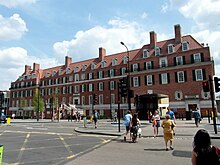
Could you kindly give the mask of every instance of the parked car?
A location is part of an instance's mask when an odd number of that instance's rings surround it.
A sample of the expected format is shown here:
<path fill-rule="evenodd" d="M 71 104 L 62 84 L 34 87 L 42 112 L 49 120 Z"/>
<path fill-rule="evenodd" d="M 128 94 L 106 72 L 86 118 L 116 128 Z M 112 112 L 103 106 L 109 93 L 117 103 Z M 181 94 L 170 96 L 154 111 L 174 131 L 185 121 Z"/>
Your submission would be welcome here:
<path fill-rule="evenodd" d="M 0 123 L 4 123 L 4 125 L 7 121 L 7 119 L 5 115 L 4 114 L 4 113 L 1 114 Z"/>

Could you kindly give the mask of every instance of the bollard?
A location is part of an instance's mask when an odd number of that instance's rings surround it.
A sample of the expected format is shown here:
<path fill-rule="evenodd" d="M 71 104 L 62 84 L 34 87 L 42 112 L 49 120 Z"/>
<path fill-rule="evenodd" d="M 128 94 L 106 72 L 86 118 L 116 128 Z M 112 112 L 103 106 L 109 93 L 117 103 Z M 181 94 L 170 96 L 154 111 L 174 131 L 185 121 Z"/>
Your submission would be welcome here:
<path fill-rule="evenodd" d="M 2 165 L 2 161 L 3 153 L 3 145 L 0 145 L 0 165 Z"/>
<path fill-rule="evenodd" d="M 184 120 L 184 115 L 182 113 L 182 120 Z"/>
<path fill-rule="evenodd" d="M 9 116 L 7 119 L 7 125 L 10 125 L 11 119 Z"/>

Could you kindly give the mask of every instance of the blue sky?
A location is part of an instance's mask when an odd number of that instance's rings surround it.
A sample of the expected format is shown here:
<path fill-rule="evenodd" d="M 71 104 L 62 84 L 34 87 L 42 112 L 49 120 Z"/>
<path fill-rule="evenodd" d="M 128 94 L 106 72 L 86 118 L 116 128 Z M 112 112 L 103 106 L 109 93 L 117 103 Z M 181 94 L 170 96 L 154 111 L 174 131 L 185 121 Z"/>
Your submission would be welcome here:
<path fill-rule="evenodd" d="M 154 31 L 157 33 L 158 41 L 168 39 L 174 37 L 173 26 L 176 24 L 180 24 L 182 28 L 182 35 L 190 34 L 201 43 L 208 43 L 210 47 L 212 56 L 215 60 L 216 76 L 220 67 L 219 49 L 220 41 L 220 0 L 203 0 L 202 3 L 198 0 L 161 0 L 157 1 L 153 0 L 115 0 L 111 1 L 95 0 L 82 0 L 78 1 L 74 0 L 0 0 L 0 69 L 2 74 L 0 76 L 0 90 L 6 90 L 9 88 L 11 81 L 14 81 L 23 73 L 25 65 L 33 65 L 33 62 L 39 63 L 42 69 L 64 64 L 65 55 L 72 56 L 73 62 L 98 57 L 98 47 L 104 47 L 108 54 L 118 53 L 126 49 L 119 43 L 122 41 L 131 49 L 141 48 L 145 44 L 149 44 L 149 32 Z"/>

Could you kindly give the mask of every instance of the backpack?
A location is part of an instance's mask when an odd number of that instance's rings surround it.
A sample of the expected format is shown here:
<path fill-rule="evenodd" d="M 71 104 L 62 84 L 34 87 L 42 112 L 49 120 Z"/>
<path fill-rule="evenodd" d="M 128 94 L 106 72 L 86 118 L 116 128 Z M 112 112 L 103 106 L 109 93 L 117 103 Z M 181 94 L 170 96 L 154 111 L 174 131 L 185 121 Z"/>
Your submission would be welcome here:
<path fill-rule="evenodd" d="M 205 150 L 201 150 L 196 152 L 197 153 L 196 162 L 197 165 L 209 165 L 207 164 L 214 165 L 220 165 L 220 159 L 219 155 L 218 155 L 215 147 L 213 145 L 212 148 L 210 148 Z"/>

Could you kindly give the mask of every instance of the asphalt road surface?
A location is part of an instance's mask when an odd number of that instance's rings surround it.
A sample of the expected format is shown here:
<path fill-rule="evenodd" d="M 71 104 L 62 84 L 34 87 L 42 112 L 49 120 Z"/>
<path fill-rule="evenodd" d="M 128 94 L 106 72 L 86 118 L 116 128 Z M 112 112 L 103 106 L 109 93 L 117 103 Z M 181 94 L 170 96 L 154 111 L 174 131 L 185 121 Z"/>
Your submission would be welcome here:
<path fill-rule="evenodd" d="M 0 144 L 4 146 L 3 164 L 17 164 L 32 165 L 36 164 L 38 165 L 63 164 L 68 162 L 77 157 L 87 153 L 109 142 L 114 137 L 106 136 L 91 135 L 85 134 L 81 134 L 74 132 L 74 128 L 83 124 L 76 122 L 62 122 L 58 123 L 15 123 L 10 126 L 4 125 L 0 125 Z"/>

